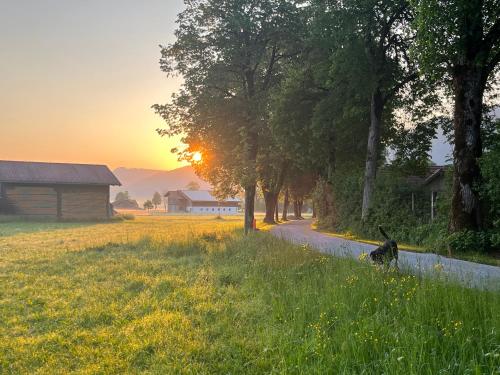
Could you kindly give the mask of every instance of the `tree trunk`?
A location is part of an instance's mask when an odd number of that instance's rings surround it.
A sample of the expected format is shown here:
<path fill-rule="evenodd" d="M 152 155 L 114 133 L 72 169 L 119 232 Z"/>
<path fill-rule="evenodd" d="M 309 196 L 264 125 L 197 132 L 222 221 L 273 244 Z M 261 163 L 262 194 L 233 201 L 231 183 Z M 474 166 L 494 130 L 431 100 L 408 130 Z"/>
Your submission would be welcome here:
<path fill-rule="evenodd" d="M 287 189 L 285 193 L 283 209 L 282 217 L 282 221 L 286 221 L 288 220 L 287 215 L 288 217 L 289 199 L 289 190 Z"/>
<path fill-rule="evenodd" d="M 383 112 L 384 102 L 380 88 L 376 88 L 372 94 L 371 102 L 370 121 L 370 125 L 368 139 L 366 164 L 365 169 L 363 198 L 362 209 L 362 221 L 367 218 L 371 204 L 372 197 L 375 185 L 375 181 L 377 168 L 380 138 L 382 113 Z"/>
<path fill-rule="evenodd" d="M 265 192 L 267 191 L 263 192 L 265 203 L 265 211 L 266 211 L 264 220 L 263 221 L 268 224 L 275 224 L 274 215 L 275 215 L 276 205 L 276 194 L 273 192 Z"/>
<path fill-rule="evenodd" d="M 258 133 L 249 130 L 246 140 L 246 160 L 248 171 L 246 178 L 248 182 L 244 184 L 245 192 L 245 209 L 244 232 L 247 234 L 255 229 L 254 224 L 255 199 L 256 193 L 257 178 L 255 174 L 258 149 Z"/>
<path fill-rule="evenodd" d="M 245 234 L 248 234 L 249 232 L 254 230 L 253 224 L 254 218 L 255 199 L 256 189 L 256 185 L 254 184 L 245 187 L 245 207 L 244 228 Z"/>
<path fill-rule="evenodd" d="M 313 219 L 317 218 L 317 214 L 316 209 L 314 202 L 312 204 L 312 217 Z"/>
<path fill-rule="evenodd" d="M 482 228 L 482 220 L 480 199 L 477 188 L 481 180 L 481 176 L 478 161 L 482 154 L 482 147 L 480 130 L 483 101 L 484 84 L 480 70 L 471 66 L 455 68 L 453 80 L 454 90 L 454 161 L 453 194 L 451 207 L 450 228 L 451 233 L 468 229 L 477 230 Z"/>
<path fill-rule="evenodd" d="M 301 199 L 295 198 L 293 202 L 294 208 L 294 215 L 296 220 L 302 220 L 303 218 L 301 214 L 303 204 L 303 200 Z"/>
<path fill-rule="evenodd" d="M 276 194 L 275 212 L 275 222 L 278 223 L 279 221 L 279 194 L 280 193 Z"/>

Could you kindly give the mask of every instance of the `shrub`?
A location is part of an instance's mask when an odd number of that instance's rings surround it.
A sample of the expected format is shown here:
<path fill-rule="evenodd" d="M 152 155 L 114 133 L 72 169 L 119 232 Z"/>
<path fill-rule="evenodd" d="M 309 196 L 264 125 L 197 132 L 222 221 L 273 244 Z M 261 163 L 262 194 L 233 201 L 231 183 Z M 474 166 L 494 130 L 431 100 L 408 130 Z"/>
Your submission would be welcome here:
<path fill-rule="evenodd" d="M 496 145 L 493 149 L 485 154 L 480 162 L 481 170 L 484 180 L 480 193 L 487 209 L 486 223 L 491 229 L 490 237 L 492 247 L 496 249 L 500 249 L 500 168 L 497 167 L 500 163 L 500 145 Z"/>
<path fill-rule="evenodd" d="M 123 220 L 134 220 L 135 218 L 136 217 L 132 214 L 128 213 L 123 213 L 116 216 L 120 218 Z"/>
<path fill-rule="evenodd" d="M 446 170 L 444 191 L 440 192 L 436 205 L 436 218 L 431 222 L 429 192 L 407 182 L 406 178 L 393 168 L 383 168 L 378 175 L 370 212 L 366 220 L 362 222 L 360 218 L 363 187 L 363 171 L 338 171 L 330 183 L 320 179 L 314 190 L 313 197 L 317 210 L 319 227 L 334 230 L 338 232 L 353 232 L 356 236 L 382 240 L 377 225 L 382 225 L 388 234 L 398 241 L 425 247 L 437 253 L 446 253 L 450 249 L 458 253 L 473 252 L 485 253 L 500 248 L 500 189 L 500 171 L 497 167 L 500 162 L 500 146 L 484 155 L 481 164 L 485 182 L 480 191 L 488 211 L 485 221 L 488 229 L 480 232 L 467 231 L 453 234 L 448 234 L 449 214 L 451 205 L 452 173 L 451 167 Z M 414 197 L 415 206 L 412 211 L 412 193 Z"/>
<path fill-rule="evenodd" d="M 481 252 L 487 252 L 491 250 L 492 246 L 492 231 L 471 231 L 466 231 L 453 233 L 448 236 L 448 242 L 452 250 L 460 252 L 474 251 Z"/>

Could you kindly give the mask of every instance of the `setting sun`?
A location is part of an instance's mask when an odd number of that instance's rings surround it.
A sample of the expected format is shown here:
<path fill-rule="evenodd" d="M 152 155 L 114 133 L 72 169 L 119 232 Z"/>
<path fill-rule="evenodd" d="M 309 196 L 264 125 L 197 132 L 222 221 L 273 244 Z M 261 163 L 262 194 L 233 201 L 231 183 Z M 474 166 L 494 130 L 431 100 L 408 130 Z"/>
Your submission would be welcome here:
<path fill-rule="evenodd" d="M 195 152 L 192 157 L 192 160 L 195 162 L 201 162 L 202 160 L 202 154 L 199 152 Z"/>

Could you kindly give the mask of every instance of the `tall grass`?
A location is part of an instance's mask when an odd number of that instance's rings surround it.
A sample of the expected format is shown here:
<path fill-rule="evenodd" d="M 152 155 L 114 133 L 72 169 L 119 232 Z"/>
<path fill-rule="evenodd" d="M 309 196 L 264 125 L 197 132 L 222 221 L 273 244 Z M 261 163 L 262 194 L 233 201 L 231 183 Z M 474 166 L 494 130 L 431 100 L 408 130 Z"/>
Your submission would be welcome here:
<path fill-rule="evenodd" d="M 98 238 L 104 225 L 62 228 L 48 232 L 16 232 L 0 241 L 0 373 L 151 373 L 323 373 L 348 374 L 492 374 L 500 371 L 500 293 L 466 289 L 443 281 L 423 279 L 382 271 L 366 263 L 324 256 L 305 246 L 293 246 L 263 233 L 243 238 L 239 222 L 227 220 L 174 221 L 170 219 L 139 218 L 130 223 L 106 224 L 120 235 Z M 31 251 L 24 250 L 20 243 L 32 239 Z M 129 238 L 124 240 L 120 231 L 128 226 Z"/>

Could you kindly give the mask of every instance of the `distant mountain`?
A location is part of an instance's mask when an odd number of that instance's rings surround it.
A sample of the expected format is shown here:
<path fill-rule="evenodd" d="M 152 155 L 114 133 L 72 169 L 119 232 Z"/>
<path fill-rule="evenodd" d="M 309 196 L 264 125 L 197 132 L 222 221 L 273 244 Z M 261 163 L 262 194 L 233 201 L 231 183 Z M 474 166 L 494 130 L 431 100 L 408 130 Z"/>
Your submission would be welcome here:
<path fill-rule="evenodd" d="M 114 170 L 113 172 L 123 185 L 111 187 L 111 202 L 119 191 L 128 191 L 131 198 L 137 200 L 141 205 L 146 199 L 151 199 L 155 191 L 157 191 L 163 194 L 170 190 L 175 190 L 184 189 L 189 182 L 194 181 L 198 183 L 203 190 L 211 189 L 211 185 L 201 179 L 195 174 L 194 170 L 190 165 L 169 171 L 145 169 L 129 168 L 121 167 Z"/>

